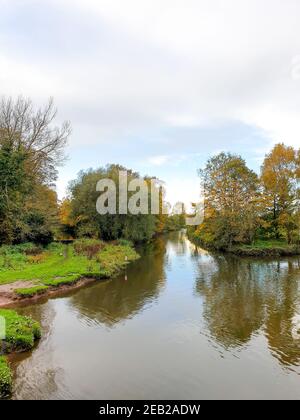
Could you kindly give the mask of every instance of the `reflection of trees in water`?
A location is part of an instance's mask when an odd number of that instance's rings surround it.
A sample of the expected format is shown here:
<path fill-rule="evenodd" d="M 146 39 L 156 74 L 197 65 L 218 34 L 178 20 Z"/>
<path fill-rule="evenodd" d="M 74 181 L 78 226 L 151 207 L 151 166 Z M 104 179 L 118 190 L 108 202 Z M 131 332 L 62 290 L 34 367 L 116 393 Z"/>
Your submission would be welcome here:
<path fill-rule="evenodd" d="M 127 267 L 126 278 L 124 274 L 112 280 L 102 282 L 81 290 L 80 293 L 74 294 L 70 299 L 70 304 L 78 311 L 80 316 L 84 316 L 87 322 L 96 320 L 108 326 L 112 326 L 121 321 L 130 318 L 143 309 L 146 304 L 151 302 L 157 298 L 161 288 L 164 284 L 165 276 L 164 270 L 166 255 L 166 239 L 163 237 L 158 237 L 155 242 L 139 249 L 138 251 L 142 257 L 138 260 Z"/>
<path fill-rule="evenodd" d="M 183 255 L 187 254 L 187 252 L 189 245 L 189 241 L 187 241 L 186 235 L 184 231 L 180 231 L 178 232 L 174 232 L 167 235 L 168 240 L 167 249 L 173 253 L 177 256 Z"/>
<path fill-rule="evenodd" d="M 272 293 L 267 296 L 267 313 L 265 331 L 269 344 L 271 350 L 275 357 L 285 365 L 298 365 L 300 361 L 300 337 L 298 333 L 300 330 L 299 316 L 300 312 L 299 282 L 300 278 L 299 270 L 295 270 L 295 265 L 290 261 L 285 270 L 285 274 L 280 279 L 279 283 L 272 288 Z"/>
<path fill-rule="evenodd" d="M 204 316 L 214 337 L 226 347 L 239 345 L 247 342 L 250 338 L 252 333 L 261 326 L 263 318 L 263 298 L 261 289 L 259 283 L 260 281 L 255 272 L 255 268 L 245 264 L 240 264 L 239 260 L 219 256 L 214 259 L 215 267 L 210 277 L 206 274 L 210 267 L 205 266 L 205 273 L 201 273 L 201 262 L 198 267 L 200 275 L 197 281 L 197 290 L 201 295 L 205 296 L 204 311 Z"/>
<path fill-rule="evenodd" d="M 278 262 L 274 261 L 242 259 L 230 256 L 216 255 L 207 263 L 202 264 L 201 256 L 197 264 L 197 278 L 196 289 L 199 294 L 204 297 L 204 317 L 212 335 L 222 346 L 227 347 L 243 345 L 249 341 L 252 335 L 264 325 L 265 334 L 272 352 L 281 363 L 288 365 L 298 365 L 300 360 L 300 342 L 295 333 L 295 321 L 299 304 L 299 290 L 298 285 L 300 277 L 299 260 L 294 259 Z"/>

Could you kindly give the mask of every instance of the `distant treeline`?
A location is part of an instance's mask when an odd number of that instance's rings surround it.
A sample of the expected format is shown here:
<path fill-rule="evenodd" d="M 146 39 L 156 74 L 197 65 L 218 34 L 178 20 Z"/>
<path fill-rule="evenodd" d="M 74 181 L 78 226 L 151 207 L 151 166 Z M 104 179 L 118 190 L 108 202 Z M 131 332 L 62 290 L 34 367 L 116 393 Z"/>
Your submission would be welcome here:
<path fill-rule="evenodd" d="M 96 204 L 99 194 L 96 190 L 96 184 L 100 179 L 107 178 L 114 180 L 118 191 L 119 171 L 127 171 L 129 181 L 135 178 L 141 178 L 139 174 L 118 165 L 111 165 L 94 170 L 81 171 L 76 180 L 70 183 L 67 198 L 59 202 L 53 187 L 57 178 L 58 168 L 65 160 L 64 150 L 71 131 L 70 122 L 65 122 L 59 127 L 55 126 L 56 111 L 51 100 L 43 108 L 35 109 L 30 100 L 22 98 L 3 98 L 0 102 L 0 244 L 12 244 L 26 242 L 48 243 L 55 239 L 87 237 L 111 240 L 122 238 L 137 242 L 151 239 L 155 234 L 182 228 L 185 224 L 185 214 L 174 213 L 169 215 L 163 214 L 164 202 L 161 194 L 159 215 L 150 214 L 111 214 L 99 215 L 96 210 Z M 198 172 L 204 185 L 205 215 L 203 223 L 199 226 L 189 227 L 190 234 L 204 244 L 221 249 L 227 249 L 237 244 L 250 244 L 258 238 L 284 240 L 288 243 L 299 243 L 300 213 L 299 209 L 300 195 L 299 183 L 300 175 L 300 151 L 279 143 L 265 158 L 259 176 L 248 168 L 242 157 L 228 153 L 221 153 L 209 159 L 205 167 Z M 144 181 L 150 185 L 152 178 L 143 176 Z"/>
<path fill-rule="evenodd" d="M 44 107 L 36 109 L 30 100 L 20 97 L 15 100 L 11 98 L 3 98 L 0 102 L 0 244 L 13 244 L 25 242 L 49 243 L 54 239 L 63 239 L 81 237 L 94 237 L 107 240 L 122 238 L 138 241 L 150 240 L 156 233 L 178 229 L 184 225 L 184 216 L 175 214 L 168 216 L 163 214 L 155 215 L 99 215 L 96 211 L 96 202 L 99 195 L 96 191 L 96 184 L 102 178 L 110 178 L 118 182 L 118 171 L 127 169 L 117 165 L 109 165 L 105 168 L 81 172 L 76 180 L 71 183 L 68 198 L 59 203 L 54 187 L 58 172 L 58 168 L 65 160 L 64 150 L 71 131 L 70 122 L 64 122 L 61 127 L 55 126 L 56 110 L 51 99 Z M 141 176 L 128 169 L 129 180 Z M 144 177 L 145 182 L 150 182 L 150 178 Z"/>

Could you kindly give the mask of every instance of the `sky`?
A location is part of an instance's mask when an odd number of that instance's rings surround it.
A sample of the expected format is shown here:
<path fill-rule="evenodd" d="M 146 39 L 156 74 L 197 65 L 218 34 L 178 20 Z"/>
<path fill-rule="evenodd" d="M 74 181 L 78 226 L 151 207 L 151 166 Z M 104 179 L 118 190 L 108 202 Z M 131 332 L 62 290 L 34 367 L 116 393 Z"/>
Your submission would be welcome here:
<path fill-rule="evenodd" d="M 103 166 L 109 163 L 118 163 L 137 171 L 142 175 L 156 176 L 166 182 L 167 197 L 172 203 L 197 201 L 200 191 L 197 171 L 209 157 L 221 151 L 231 151 L 242 155 L 252 169 L 258 171 L 264 156 L 274 144 L 280 142 L 299 147 L 300 117 L 300 0 L 31 0 L 0 0 L 0 95 L 30 97 L 38 105 L 45 103 L 50 96 L 54 98 L 58 111 L 57 123 L 70 119 L 73 129 L 67 150 L 68 159 L 64 167 L 60 169 L 57 189 L 60 199 L 65 195 L 68 182 L 76 177 L 79 170 Z"/>

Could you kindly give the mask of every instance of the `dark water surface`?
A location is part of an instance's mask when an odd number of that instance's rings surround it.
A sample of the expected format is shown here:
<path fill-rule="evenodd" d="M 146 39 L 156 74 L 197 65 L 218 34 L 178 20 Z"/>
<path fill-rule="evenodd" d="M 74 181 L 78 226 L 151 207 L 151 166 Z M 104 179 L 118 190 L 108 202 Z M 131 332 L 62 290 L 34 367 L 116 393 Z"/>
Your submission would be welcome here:
<path fill-rule="evenodd" d="M 68 295 L 19 310 L 41 321 L 43 328 L 43 339 L 32 353 L 20 356 L 14 360 L 15 382 L 13 399 L 181 399 L 242 398 L 300 398 L 300 259 L 262 260 L 211 254 L 192 245 L 181 232 L 158 238 L 154 244 L 141 249 L 142 258 L 127 268 L 127 274 L 106 282 L 97 283 Z"/>

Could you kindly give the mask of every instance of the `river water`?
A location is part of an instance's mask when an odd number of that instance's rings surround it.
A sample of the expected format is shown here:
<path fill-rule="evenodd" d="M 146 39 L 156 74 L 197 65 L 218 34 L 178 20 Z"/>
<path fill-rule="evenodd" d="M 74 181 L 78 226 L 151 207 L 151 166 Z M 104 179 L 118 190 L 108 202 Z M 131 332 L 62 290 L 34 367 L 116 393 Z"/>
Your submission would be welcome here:
<path fill-rule="evenodd" d="M 127 272 L 114 279 L 93 284 L 75 292 L 29 307 L 18 309 L 21 313 L 31 315 L 42 323 L 43 337 L 37 347 L 29 354 L 16 356 L 13 361 L 15 380 L 13 399 L 181 399 L 300 398 L 300 258 L 274 260 L 248 259 L 209 253 L 191 244 L 184 233 L 180 232 L 160 237 L 152 244 L 140 249 L 141 258 L 127 268 Z"/>

